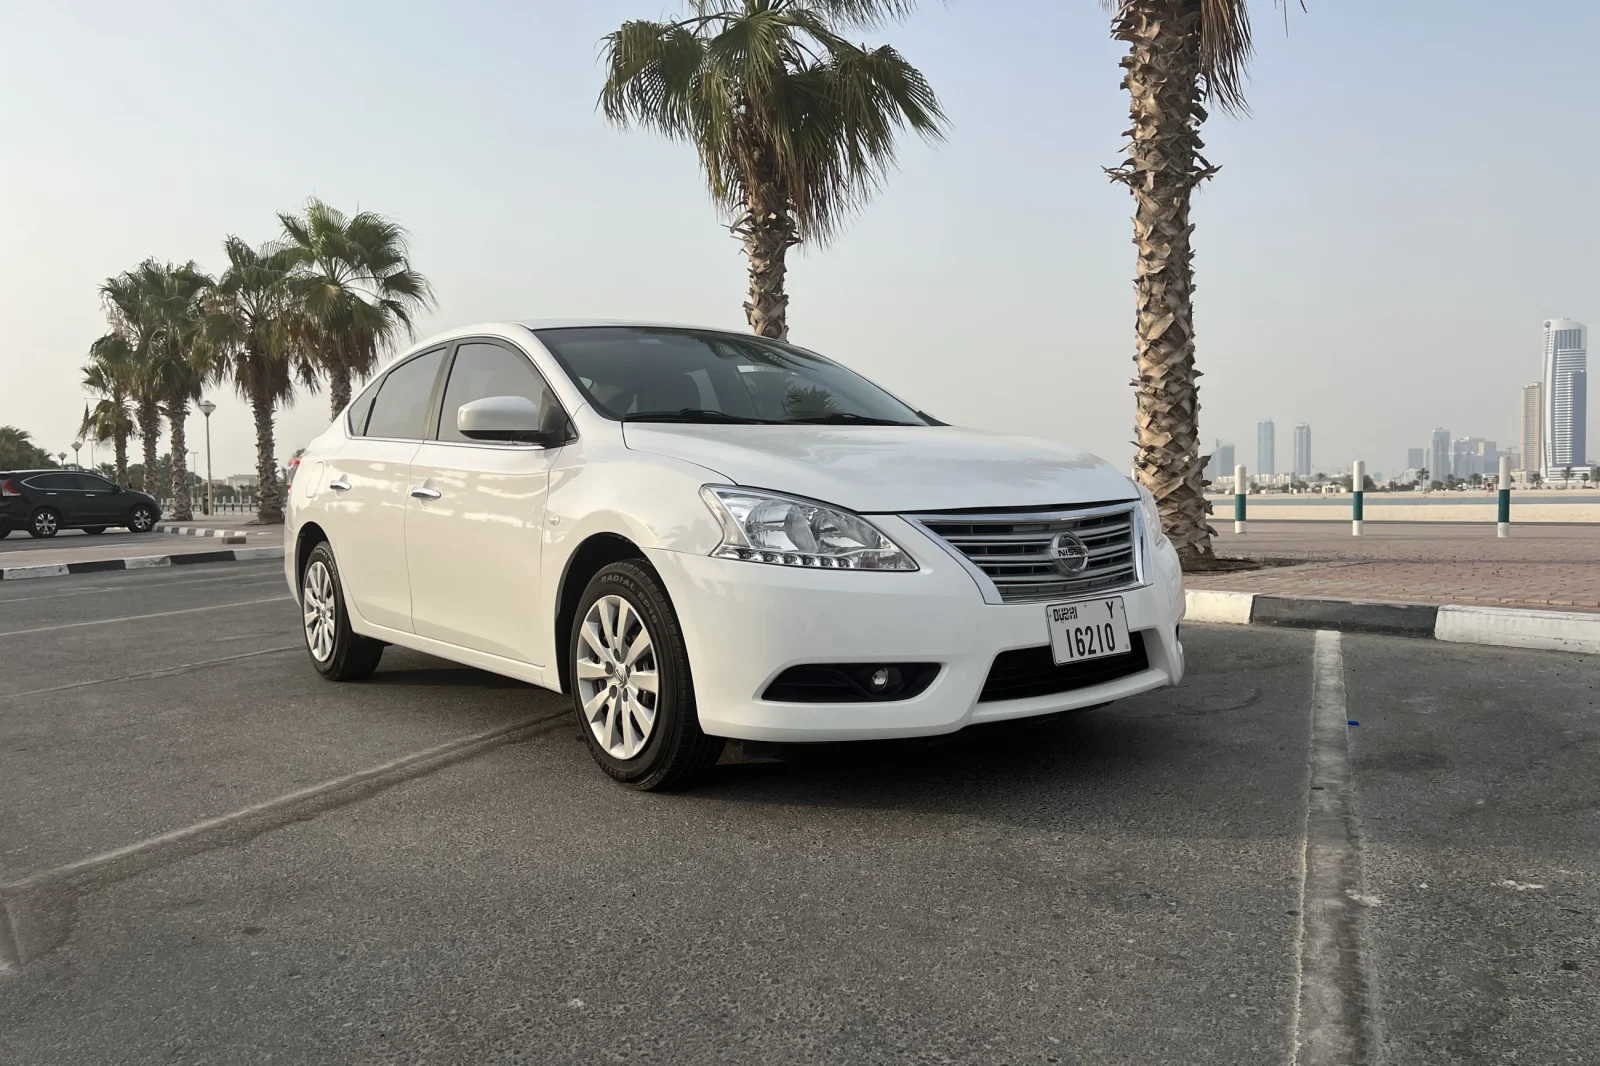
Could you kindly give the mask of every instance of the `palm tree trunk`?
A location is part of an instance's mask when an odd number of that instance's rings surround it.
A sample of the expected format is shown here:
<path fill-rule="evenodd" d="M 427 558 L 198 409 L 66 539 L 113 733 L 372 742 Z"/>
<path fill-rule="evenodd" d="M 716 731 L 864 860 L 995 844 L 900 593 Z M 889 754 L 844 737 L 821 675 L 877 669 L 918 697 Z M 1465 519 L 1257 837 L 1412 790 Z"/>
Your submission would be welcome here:
<path fill-rule="evenodd" d="M 158 457 L 160 411 L 156 401 L 152 399 L 139 401 L 137 415 L 139 430 L 143 445 L 144 466 L 143 473 L 143 491 L 160 500 L 161 495 L 158 482 Z"/>
<path fill-rule="evenodd" d="M 1214 559 L 1204 486 L 1205 457 L 1200 452 L 1198 391 L 1193 322 L 1190 204 L 1193 188 L 1216 172 L 1199 153 L 1203 146 L 1197 130 L 1205 118 L 1200 83 L 1201 5 L 1190 0 L 1148 0 L 1122 8 L 1114 21 L 1113 36 L 1129 44 L 1123 84 L 1131 96 L 1128 159 L 1107 174 L 1130 187 L 1136 202 L 1134 225 L 1138 261 L 1136 281 L 1136 474 L 1157 500 L 1164 528 L 1187 568 L 1206 568 Z"/>
<path fill-rule="evenodd" d="M 188 406 L 186 401 L 168 406 L 169 426 L 171 438 L 173 518 L 178 521 L 189 521 L 193 519 L 192 505 L 187 466 L 186 425 Z"/>
<path fill-rule="evenodd" d="M 339 415 L 350 402 L 352 391 L 351 376 L 348 369 L 337 360 L 331 360 L 328 366 L 331 418 L 336 421 Z"/>
<path fill-rule="evenodd" d="M 749 298 L 744 307 L 752 331 L 759 336 L 787 341 L 786 253 L 798 240 L 789 198 L 778 181 L 768 152 L 756 146 L 752 151 L 753 159 L 746 167 L 748 192 L 745 213 L 731 229 L 744 243 L 749 269 Z"/>
<path fill-rule="evenodd" d="M 124 424 L 125 418 L 126 398 L 120 390 L 114 390 L 112 396 L 115 407 L 116 420 L 113 435 L 115 451 L 115 480 L 118 485 L 128 488 L 127 477 L 127 454 L 128 434 Z"/>
<path fill-rule="evenodd" d="M 284 516 L 278 485 L 274 445 L 273 402 L 270 398 L 257 395 L 251 398 L 256 430 L 258 489 L 258 508 L 257 521 L 262 524 L 283 524 Z"/>

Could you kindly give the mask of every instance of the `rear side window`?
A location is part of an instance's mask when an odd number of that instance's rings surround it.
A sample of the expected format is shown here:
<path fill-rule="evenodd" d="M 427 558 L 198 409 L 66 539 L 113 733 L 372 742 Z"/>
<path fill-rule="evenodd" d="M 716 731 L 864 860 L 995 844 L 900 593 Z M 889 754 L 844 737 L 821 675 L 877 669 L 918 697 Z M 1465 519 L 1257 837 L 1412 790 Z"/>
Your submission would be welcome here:
<path fill-rule="evenodd" d="M 383 380 L 379 379 L 373 382 L 356 400 L 351 406 L 347 418 L 347 424 L 350 434 L 357 436 L 364 436 L 368 417 Z"/>
<path fill-rule="evenodd" d="M 365 435 L 371 437 L 406 439 L 421 439 L 425 434 L 427 415 L 435 381 L 445 352 L 441 349 L 418 356 L 390 370 L 381 381 L 367 423 Z"/>
<path fill-rule="evenodd" d="M 554 400 L 543 379 L 526 356 L 499 345 L 485 342 L 470 342 L 459 345 L 444 395 L 438 432 L 438 440 L 464 442 L 469 440 L 457 429 L 457 410 L 465 403 L 493 396 L 518 396 L 530 399 L 543 413 Z"/>

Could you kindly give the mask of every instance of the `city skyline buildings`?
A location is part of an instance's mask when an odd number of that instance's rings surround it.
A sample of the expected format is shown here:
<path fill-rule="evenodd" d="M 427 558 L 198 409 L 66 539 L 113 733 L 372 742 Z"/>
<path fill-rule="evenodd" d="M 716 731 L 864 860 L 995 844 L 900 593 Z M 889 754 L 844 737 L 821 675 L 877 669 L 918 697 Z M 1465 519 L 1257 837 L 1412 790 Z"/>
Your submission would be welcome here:
<path fill-rule="evenodd" d="M 1294 428 L 1294 449 L 1292 473 L 1297 476 L 1310 476 L 1312 472 L 1311 445 L 1311 430 L 1308 423 L 1297 423 Z"/>
<path fill-rule="evenodd" d="M 1257 434 L 1257 463 L 1255 473 L 1267 476 L 1276 475 L 1275 454 L 1275 424 L 1271 419 L 1258 421 Z"/>
<path fill-rule="evenodd" d="M 1544 363 L 1542 376 L 1540 446 L 1542 472 L 1547 479 L 1573 466 L 1584 465 L 1586 458 L 1586 420 L 1587 380 L 1586 369 L 1587 327 L 1574 320 L 1558 318 L 1544 322 Z"/>
<path fill-rule="evenodd" d="M 1541 456 L 1543 415 L 1542 380 L 1526 384 L 1522 389 L 1519 434 L 1520 468 L 1525 472 L 1540 470 Z"/>

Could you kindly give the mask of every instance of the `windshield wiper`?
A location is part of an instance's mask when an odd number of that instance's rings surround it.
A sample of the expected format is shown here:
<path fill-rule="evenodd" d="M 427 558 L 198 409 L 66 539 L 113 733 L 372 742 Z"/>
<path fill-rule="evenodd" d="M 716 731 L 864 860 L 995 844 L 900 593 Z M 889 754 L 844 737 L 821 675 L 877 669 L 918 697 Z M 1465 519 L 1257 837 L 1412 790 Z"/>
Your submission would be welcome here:
<path fill-rule="evenodd" d="M 645 412 L 622 415 L 621 422 L 712 423 L 753 424 L 779 424 L 768 420 L 739 416 L 716 410 L 685 408 L 674 412 L 660 411 Z"/>
<path fill-rule="evenodd" d="M 909 426 L 918 424 L 897 420 L 880 418 L 848 412 L 835 412 L 812 417 L 791 418 L 790 422 L 800 424 L 845 424 L 891 426 Z"/>

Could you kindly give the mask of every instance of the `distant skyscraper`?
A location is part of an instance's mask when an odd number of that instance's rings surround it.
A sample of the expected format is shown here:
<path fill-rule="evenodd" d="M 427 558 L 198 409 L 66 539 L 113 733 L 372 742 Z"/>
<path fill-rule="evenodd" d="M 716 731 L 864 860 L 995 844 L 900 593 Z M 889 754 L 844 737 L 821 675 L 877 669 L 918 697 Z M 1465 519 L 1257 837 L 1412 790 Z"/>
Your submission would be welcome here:
<path fill-rule="evenodd" d="M 1430 449 L 1430 460 L 1427 466 L 1429 473 L 1429 480 L 1445 481 L 1452 471 L 1452 463 L 1451 440 L 1449 430 L 1441 427 L 1433 431 Z"/>
<path fill-rule="evenodd" d="M 1544 475 L 1551 476 L 1570 466 L 1583 465 L 1586 455 L 1586 326 L 1570 319 L 1553 319 L 1545 322 L 1545 354 L 1542 398 L 1541 451 Z"/>
<path fill-rule="evenodd" d="M 1233 444 L 1225 444 L 1219 440 L 1215 445 L 1206 469 L 1206 480 L 1214 481 L 1220 478 L 1230 478 L 1234 475 L 1235 463 L 1235 450 Z"/>
<path fill-rule="evenodd" d="M 1520 427 L 1520 469 L 1531 471 L 1540 470 L 1543 407 L 1542 400 L 1542 382 L 1534 382 L 1522 387 Z"/>
<path fill-rule="evenodd" d="M 1426 454 L 1427 450 L 1423 448 L 1411 448 L 1407 450 L 1407 459 L 1406 466 L 1411 469 L 1420 469 L 1427 463 Z"/>
<path fill-rule="evenodd" d="M 1294 426 L 1294 459 L 1293 474 L 1297 476 L 1309 476 L 1312 471 L 1311 448 L 1311 429 L 1308 424 L 1302 423 Z"/>
<path fill-rule="evenodd" d="M 1275 461 L 1275 426 L 1272 420 L 1263 420 L 1258 423 L 1258 458 L 1255 473 L 1268 476 L 1276 474 Z"/>

